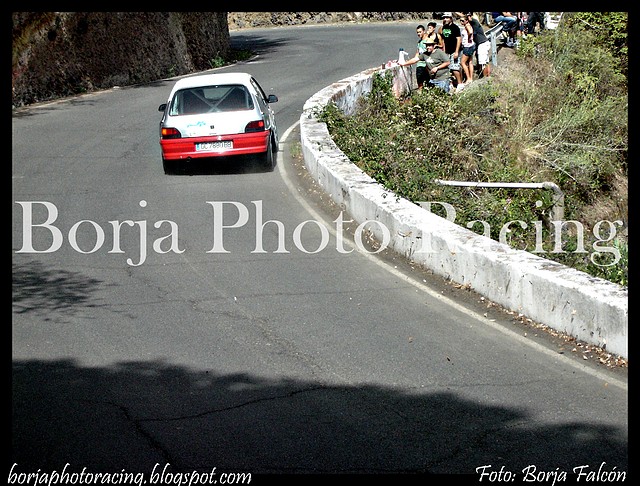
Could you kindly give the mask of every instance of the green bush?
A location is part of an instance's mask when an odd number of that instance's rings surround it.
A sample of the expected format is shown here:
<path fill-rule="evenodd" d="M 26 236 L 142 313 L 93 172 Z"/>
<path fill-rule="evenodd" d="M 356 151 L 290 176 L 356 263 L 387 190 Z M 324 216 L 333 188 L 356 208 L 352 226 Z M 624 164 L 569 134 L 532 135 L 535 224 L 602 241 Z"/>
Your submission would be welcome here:
<path fill-rule="evenodd" d="M 628 285 L 628 257 L 626 229 L 628 218 L 628 98 L 626 72 L 626 17 L 615 13 L 565 14 L 558 29 L 527 37 L 518 50 L 518 57 L 509 67 L 508 74 L 490 77 L 475 83 L 459 94 L 449 95 L 438 89 L 417 90 L 404 100 L 393 96 L 391 71 L 374 75 L 371 93 L 361 98 L 355 115 L 347 116 L 331 103 L 320 114 L 334 140 L 349 159 L 398 196 L 414 201 L 446 201 L 456 208 L 456 223 L 463 225 L 479 220 L 489 224 L 489 236 L 498 240 L 502 233 L 512 247 L 534 252 L 599 277 L 624 285 Z M 576 228 L 571 225 L 559 235 L 562 251 L 558 251 L 555 230 L 550 221 L 554 195 L 547 190 L 529 190 L 449 187 L 434 183 L 434 179 L 485 182 L 554 182 L 565 194 L 564 221 L 578 221 L 584 230 L 582 242 Z M 599 221 L 616 222 L 609 240 L 593 231 Z M 470 229 L 479 233 L 486 232 L 485 227 L 476 222 Z M 523 230 L 516 222 L 503 229 L 509 221 L 525 221 L 528 227 Z"/>

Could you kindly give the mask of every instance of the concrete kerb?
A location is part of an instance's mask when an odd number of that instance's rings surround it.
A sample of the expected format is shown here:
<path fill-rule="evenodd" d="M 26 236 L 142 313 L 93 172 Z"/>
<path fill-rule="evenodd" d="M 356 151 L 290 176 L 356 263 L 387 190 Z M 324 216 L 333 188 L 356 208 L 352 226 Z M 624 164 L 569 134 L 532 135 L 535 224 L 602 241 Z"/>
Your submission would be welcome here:
<path fill-rule="evenodd" d="M 307 100 L 300 118 L 301 146 L 306 167 L 312 176 L 337 204 L 341 204 L 358 224 L 370 221 L 368 227 L 379 241 L 383 241 L 386 229 L 391 236 L 388 247 L 416 263 L 458 284 L 467 285 L 488 299 L 544 325 L 593 345 L 604 347 L 608 352 L 628 359 L 628 292 L 625 288 L 527 252 L 517 250 L 471 231 L 391 193 L 352 163 L 332 140 L 325 124 L 317 119 L 318 111 L 332 101 L 346 113 L 354 113 L 358 98 L 371 90 L 373 74 L 387 69 L 372 68 L 328 86 Z M 409 92 L 411 76 L 400 75 L 402 67 L 389 67 L 393 74 L 395 94 Z"/>

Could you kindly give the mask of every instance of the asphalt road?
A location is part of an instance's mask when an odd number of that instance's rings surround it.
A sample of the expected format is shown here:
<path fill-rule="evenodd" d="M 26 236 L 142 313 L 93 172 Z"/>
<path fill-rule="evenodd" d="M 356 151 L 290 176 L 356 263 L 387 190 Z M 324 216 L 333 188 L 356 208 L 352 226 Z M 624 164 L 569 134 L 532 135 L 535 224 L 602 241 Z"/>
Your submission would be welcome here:
<path fill-rule="evenodd" d="M 10 481 L 23 473 L 130 473 L 129 482 L 174 482 L 193 470 L 224 481 L 223 473 L 252 473 L 257 484 L 264 474 L 330 473 L 463 474 L 488 481 L 492 472 L 517 481 L 545 473 L 619 474 L 628 471 L 628 373 L 583 359 L 566 344 L 521 323 L 465 290 L 456 288 L 394 256 L 355 251 L 347 235 L 355 229 L 345 222 L 343 240 L 334 221 L 342 214 L 306 176 L 300 161 L 296 127 L 305 100 L 329 84 L 396 57 L 399 46 L 412 53 L 415 43 L 414 23 L 261 29 L 231 33 L 234 45 L 258 51 L 257 58 L 221 70 L 250 72 L 281 101 L 274 105 L 283 140 L 276 170 L 266 174 L 246 163 L 221 167 L 197 167 L 187 176 L 164 176 L 157 136 L 160 104 L 165 101 L 174 80 L 102 92 L 20 110 L 12 116 L 12 444 L 7 473 Z M 245 209 L 249 219 L 242 226 L 238 218 Z M 118 236 L 111 221 L 121 222 Z"/>

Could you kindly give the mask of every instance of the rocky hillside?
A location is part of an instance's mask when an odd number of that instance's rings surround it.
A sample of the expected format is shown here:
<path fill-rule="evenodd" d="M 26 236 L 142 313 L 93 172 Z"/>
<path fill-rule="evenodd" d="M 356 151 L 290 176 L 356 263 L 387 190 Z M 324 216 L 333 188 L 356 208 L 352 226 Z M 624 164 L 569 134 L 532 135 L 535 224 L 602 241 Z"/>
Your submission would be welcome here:
<path fill-rule="evenodd" d="M 230 60 L 230 45 L 229 30 L 260 27 L 286 26 L 340 22 L 367 22 L 409 20 L 414 19 L 422 21 L 433 17 L 431 12 L 154 12 L 12 12 L 12 104 L 14 108 L 39 102 L 110 87 L 137 84 L 208 69 L 220 60 Z"/>
<path fill-rule="evenodd" d="M 167 77 L 211 68 L 211 59 L 227 58 L 229 54 L 229 32 L 226 13 L 214 12 L 135 13 L 97 12 L 72 13 L 54 12 L 13 12 L 12 17 L 12 103 L 14 107 L 100 89 L 148 82 Z"/>
<path fill-rule="evenodd" d="M 234 30 L 246 28 L 251 28 L 313 24 L 320 24 L 342 22 L 377 22 L 407 20 L 423 20 L 433 18 L 434 12 L 229 12 L 228 17 L 229 30 Z"/>

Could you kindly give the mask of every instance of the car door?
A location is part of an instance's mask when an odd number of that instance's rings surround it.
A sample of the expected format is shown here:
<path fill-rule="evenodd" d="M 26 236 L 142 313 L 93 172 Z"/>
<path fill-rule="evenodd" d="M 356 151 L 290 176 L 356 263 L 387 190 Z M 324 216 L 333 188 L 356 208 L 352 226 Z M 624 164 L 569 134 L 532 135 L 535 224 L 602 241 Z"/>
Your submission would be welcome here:
<path fill-rule="evenodd" d="M 257 94 L 257 100 L 259 107 L 263 114 L 267 127 L 271 129 L 274 135 L 276 151 L 279 143 L 279 136 L 274 112 L 270 105 L 270 98 L 265 93 L 261 86 L 255 78 L 251 78 L 251 83 Z M 274 96 L 274 101 L 277 101 L 277 97 Z"/>

